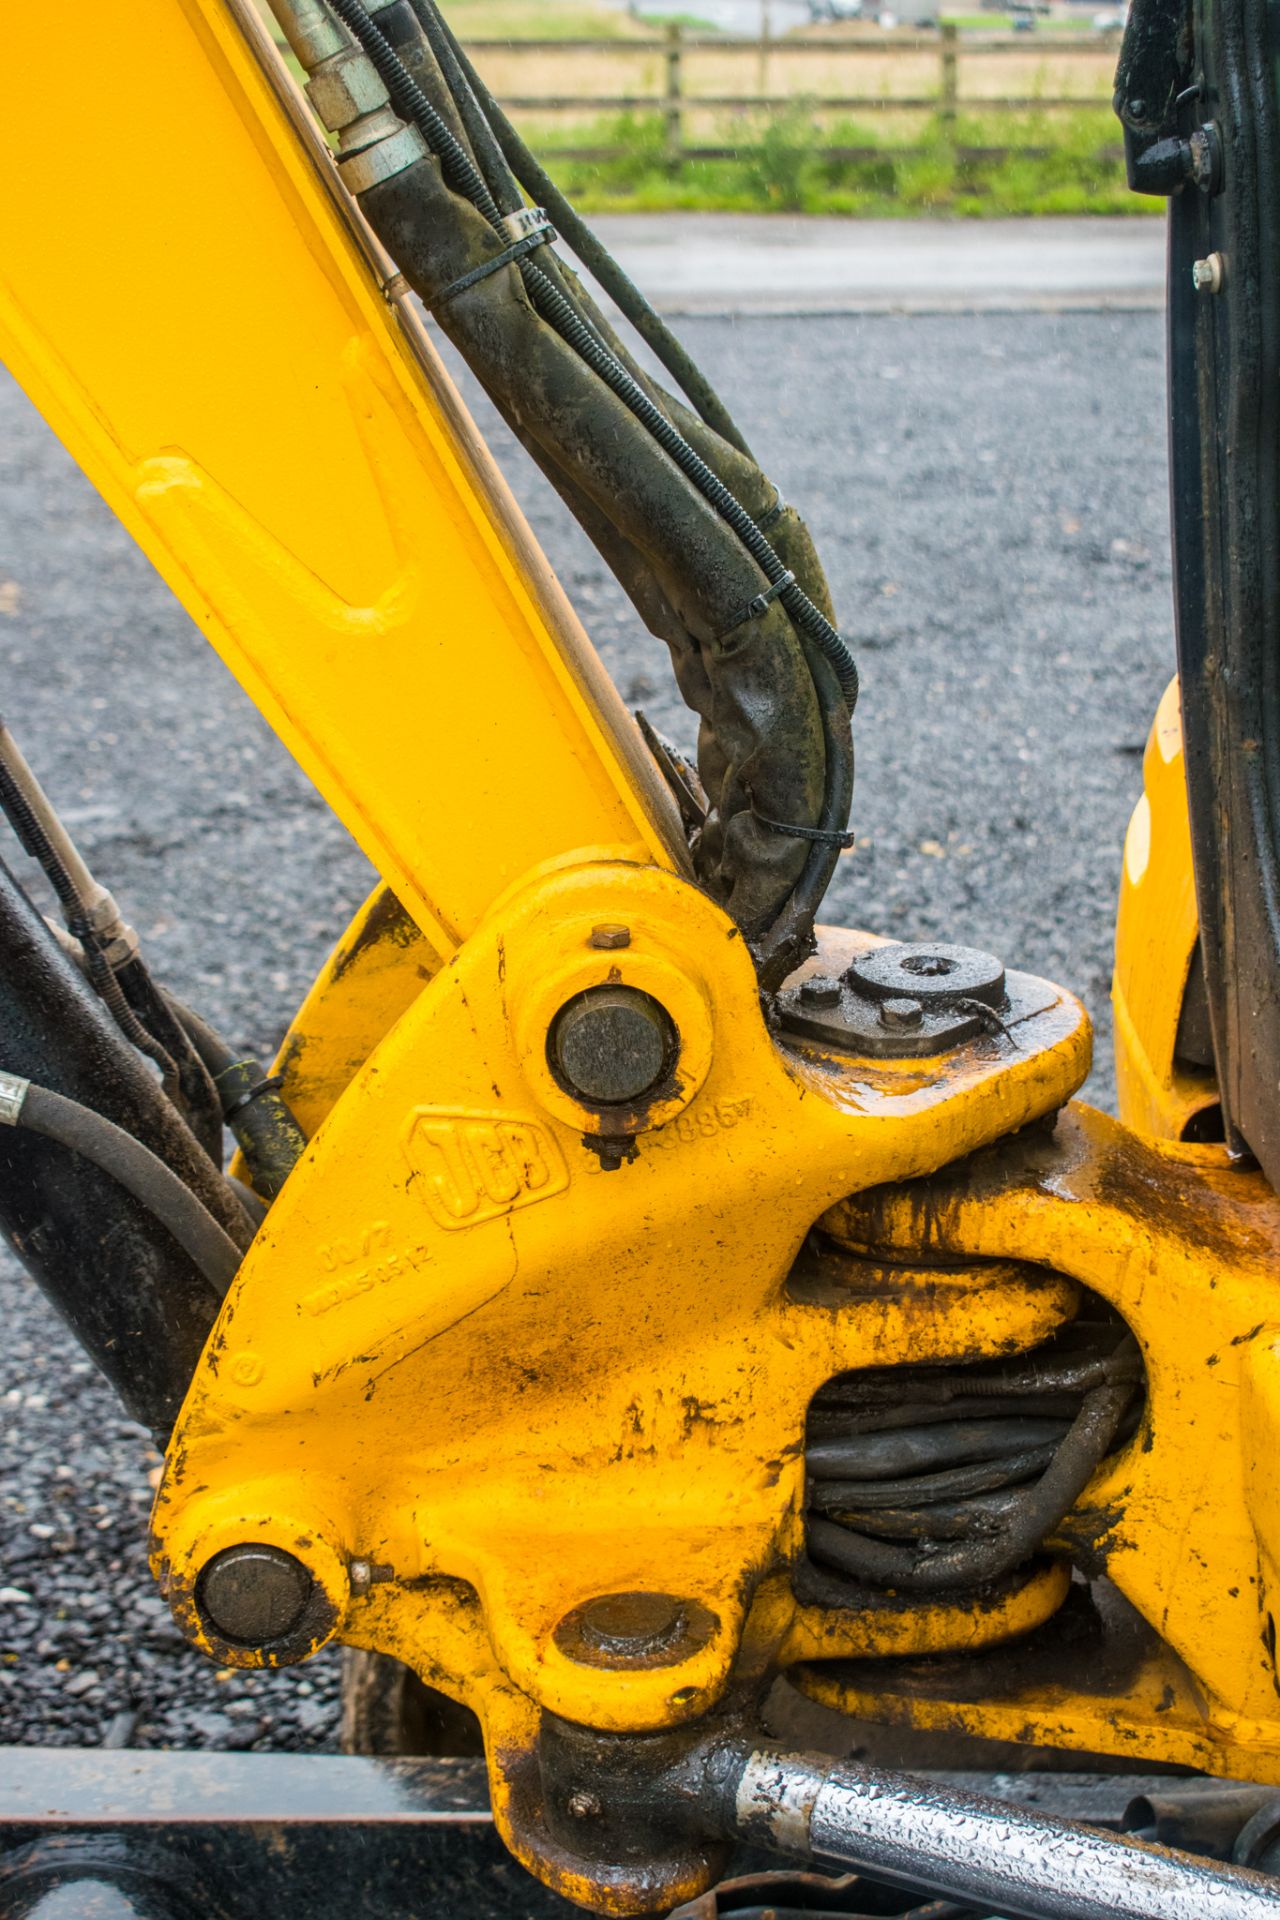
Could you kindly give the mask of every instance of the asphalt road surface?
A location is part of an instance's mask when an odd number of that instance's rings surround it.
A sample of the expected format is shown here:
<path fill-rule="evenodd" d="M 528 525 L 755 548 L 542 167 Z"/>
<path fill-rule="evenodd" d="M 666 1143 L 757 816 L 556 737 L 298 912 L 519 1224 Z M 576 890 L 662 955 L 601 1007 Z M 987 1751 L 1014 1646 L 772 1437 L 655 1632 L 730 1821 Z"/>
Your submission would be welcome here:
<path fill-rule="evenodd" d="M 1107 1003 L 1112 919 L 1125 821 L 1140 789 L 1140 756 L 1151 714 L 1172 670 L 1160 319 L 1153 313 L 962 317 L 692 320 L 684 327 L 785 494 L 808 512 L 863 665 L 855 851 L 843 861 L 828 915 L 902 937 L 942 937 L 983 947 L 1079 989 L 1098 1021 L 1101 1054 L 1092 1094 L 1110 1100 Z M 4 712 L 102 877 L 128 906 L 157 972 L 237 1041 L 269 1053 L 333 938 L 370 884 L 368 868 L 20 394 L 0 383 L 0 647 Z M 263 1678 L 218 1673 L 186 1649 L 149 1586 L 142 1543 L 155 1457 L 11 1261 L 0 1269 L 0 1741 L 315 1748 L 334 1742 L 336 1661 Z M 647 638 L 591 550 L 495 429 L 496 445 L 625 697 L 689 743 L 692 730 L 674 696 L 662 648 Z"/>
<path fill-rule="evenodd" d="M 778 315 L 877 312 L 961 312 L 1163 309 L 1166 289 L 1166 221 L 1152 216 L 934 221 L 870 220 L 792 215 L 660 214 L 603 215 L 592 224 L 658 309 L 671 314 L 725 313 Z"/>

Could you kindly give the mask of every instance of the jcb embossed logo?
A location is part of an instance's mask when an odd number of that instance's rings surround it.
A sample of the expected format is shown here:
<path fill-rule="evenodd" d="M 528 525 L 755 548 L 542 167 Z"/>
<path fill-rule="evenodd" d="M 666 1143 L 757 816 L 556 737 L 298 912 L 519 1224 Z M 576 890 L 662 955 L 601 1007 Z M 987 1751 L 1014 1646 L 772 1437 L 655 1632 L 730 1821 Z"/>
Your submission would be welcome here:
<path fill-rule="evenodd" d="M 550 1133 L 537 1121 L 507 1114 L 445 1110 L 423 1107 L 413 1113 L 406 1137 L 406 1149 L 416 1177 L 413 1186 L 424 1198 L 438 1224 L 449 1229 L 467 1228 L 560 1193 L 568 1185 L 568 1175 L 559 1148 Z"/>

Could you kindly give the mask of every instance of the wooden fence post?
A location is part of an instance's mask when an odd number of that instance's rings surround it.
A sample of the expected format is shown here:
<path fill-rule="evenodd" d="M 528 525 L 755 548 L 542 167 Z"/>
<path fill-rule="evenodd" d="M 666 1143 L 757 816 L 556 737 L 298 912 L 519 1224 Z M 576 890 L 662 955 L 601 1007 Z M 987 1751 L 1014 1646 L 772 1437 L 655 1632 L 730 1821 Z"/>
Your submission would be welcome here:
<path fill-rule="evenodd" d="M 958 28 L 954 22 L 942 23 L 940 30 L 940 118 L 949 124 L 955 121 L 958 104 Z"/>
<path fill-rule="evenodd" d="M 683 119 L 682 106 L 683 84 L 683 29 L 678 21 L 667 22 L 666 32 L 664 117 L 665 121 L 665 145 L 668 159 L 676 163 L 680 160 L 683 147 Z"/>

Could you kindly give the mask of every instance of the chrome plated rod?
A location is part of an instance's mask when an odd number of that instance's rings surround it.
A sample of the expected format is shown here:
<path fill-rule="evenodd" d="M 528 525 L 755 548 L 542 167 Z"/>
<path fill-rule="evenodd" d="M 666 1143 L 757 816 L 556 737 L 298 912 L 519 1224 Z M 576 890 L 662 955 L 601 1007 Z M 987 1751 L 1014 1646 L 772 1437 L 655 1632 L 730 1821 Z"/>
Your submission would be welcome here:
<path fill-rule="evenodd" d="M 788 1855 L 847 1866 L 889 1883 L 932 1892 L 1016 1920 L 1280 1920 L 1280 1880 L 1053 1818 L 906 1774 L 825 1765 L 815 1758 L 750 1748 L 744 1743 L 727 1753 L 723 1747 L 713 1768 L 728 1826 L 742 1838 Z"/>

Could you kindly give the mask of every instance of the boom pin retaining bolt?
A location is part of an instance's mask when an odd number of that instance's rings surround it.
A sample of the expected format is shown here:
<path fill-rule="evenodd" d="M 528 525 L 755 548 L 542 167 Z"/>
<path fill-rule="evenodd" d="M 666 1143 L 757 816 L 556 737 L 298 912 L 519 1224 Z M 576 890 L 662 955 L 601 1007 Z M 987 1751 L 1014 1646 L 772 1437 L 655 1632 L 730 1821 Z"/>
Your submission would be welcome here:
<path fill-rule="evenodd" d="M 675 1030 L 665 1010 L 647 994 L 628 987 L 601 987 L 586 990 L 561 1009 L 550 1035 L 550 1058 L 563 1083 L 578 1097 L 595 1106 L 621 1106 L 639 1101 L 662 1081 L 672 1065 L 677 1049 Z"/>

